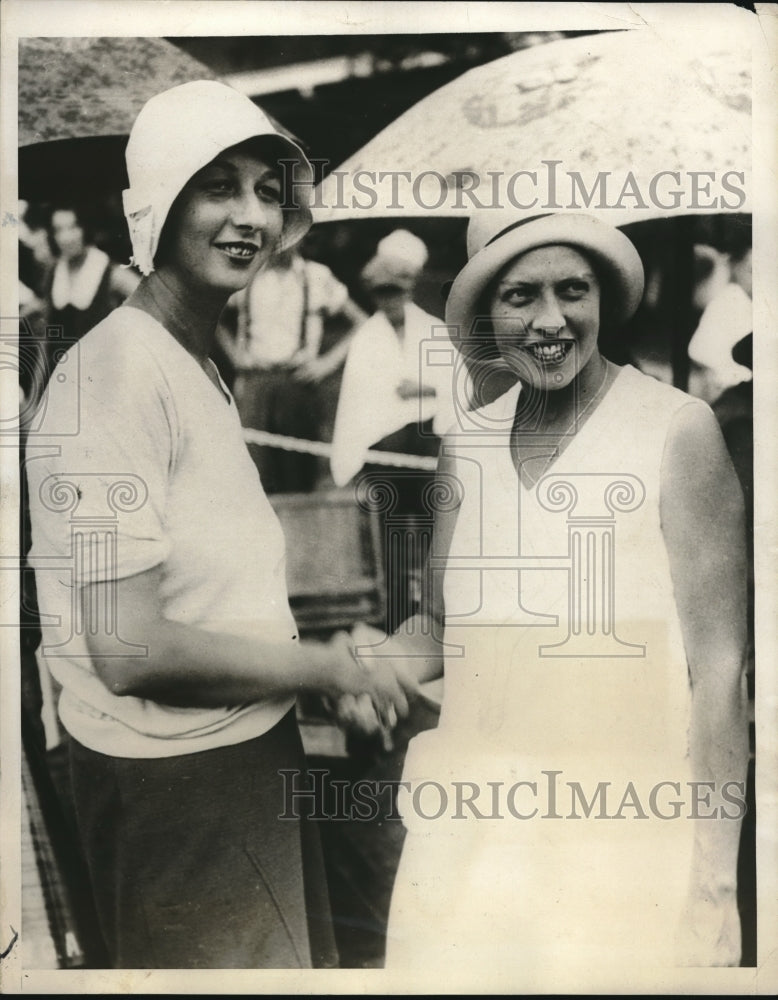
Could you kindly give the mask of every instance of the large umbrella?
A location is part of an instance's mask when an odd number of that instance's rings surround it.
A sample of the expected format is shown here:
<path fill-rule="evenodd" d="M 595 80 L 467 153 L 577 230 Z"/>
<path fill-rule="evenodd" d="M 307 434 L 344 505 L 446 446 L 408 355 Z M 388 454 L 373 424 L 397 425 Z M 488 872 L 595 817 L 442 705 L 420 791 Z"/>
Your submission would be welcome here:
<path fill-rule="evenodd" d="M 36 38 L 19 39 L 18 97 L 19 119 L 19 196 L 29 200 L 49 200 L 53 198 L 80 198 L 115 192 L 127 186 L 123 152 L 131 125 L 144 102 L 159 91 L 195 79 L 215 79 L 215 73 L 168 41 L 154 37 Z"/>
<path fill-rule="evenodd" d="M 643 217 L 662 216 L 672 210 L 674 180 L 666 172 L 681 174 L 686 206 L 693 211 L 748 210 L 737 192 L 747 188 L 751 153 L 751 80 L 749 48 L 738 31 L 700 31 L 690 38 L 679 31 L 670 36 L 647 28 L 600 33 L 533 46 L 474 69 L 429 95 L 386 128 L 324 181 L 318 191 L 318 221 L 357 218 L 366 214 L 390 216 L 455 215 L 472 211 L 473 199 L 463 191 L 479 180 L 476 196 L 485 205 L 501 199 L 503 204 L 527 203 L 535 193 L 545 202 L 553 175 L 557 201 L 567 208 L 575 185 L 571 175 L 581 176 L 573 200 L 583 209 L 588 195 L 595 207 L 612 207 L 620 198 L 624 213 L 613 211 L 610 218 L 618 225 L 635 206 Z M 509 201 L 505 187 L 519 170 L 537 173 L 535 182 L 528 173 L 515 179 Z M 626 183 L 647 203 L 644 210 L 635 194 L 621 195 Z M 689 174 L 695 171 L 716 174 L 696 181 Z"/>

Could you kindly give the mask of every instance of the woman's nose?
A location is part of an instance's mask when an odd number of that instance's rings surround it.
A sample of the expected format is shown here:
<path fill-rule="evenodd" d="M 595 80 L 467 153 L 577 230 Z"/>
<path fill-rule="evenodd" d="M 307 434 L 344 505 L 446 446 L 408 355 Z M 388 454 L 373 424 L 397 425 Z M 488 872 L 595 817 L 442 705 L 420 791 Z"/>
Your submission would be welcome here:
<path fill-rule="evenodd" d="M 236 227 L 242 229 L 260 230 L 266 228 L 269 212 L 275 207 L 259 199 L 254 191 L 243 193 L 233 201 L 232 220 Z"/>
<path fill-rule="evenodd" d="M 555 334 L 565 326 L 565 318 L 556 295 L 549 294 L 542 297 L 531 323 L 533 329 L 542 332 L 547 331 L 551 334 Z"/>

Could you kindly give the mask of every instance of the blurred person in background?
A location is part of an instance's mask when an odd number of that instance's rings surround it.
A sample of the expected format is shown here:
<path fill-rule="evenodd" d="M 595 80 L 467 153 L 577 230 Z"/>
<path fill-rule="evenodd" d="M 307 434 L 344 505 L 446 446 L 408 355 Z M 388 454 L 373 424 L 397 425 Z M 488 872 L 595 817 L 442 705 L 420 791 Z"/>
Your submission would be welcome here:
<path fill-rule="evenodd" d="M 39 206 L 20 199 L 18 207 L 19 239 L 19 280 L 31 294 L 42 300 L 45 293 L 46 278 L 53 264 L 54 259 L 45 217 L 48 213 Z"/>
<path fill-rule="evenodd" d="M 751 546 L 753 542 L 753 492 L 754 488 L 753 469 L 753 378 L 745 378 L 737 384 L 729 387 L 715 400 L 712 407 L 721 427 L 724 439 L 744 493 L 747 533 Z M 751 372 L 753 368 L 753 333 L 748 333 L 732 349 L 733 362 Z M 749 613 L 751 641 L 753 647 L 753 607 Z M 753 561 L 750 566 L 750 590 L 753 591 Z"/>
<path fill-rule="evenodd" d="M 52 210 L 49 223 L 49 234 L 55 258 L 46 283 L 47 323 L 51 326 L 61 326 L 67 340 L 78 340 L 126 298 L 137 286 L 139 278 L 131 269 L 114 264 L 106 253 L 92 243 L 93 236 L 82 208 L 63 205 Z"/>
<path fill-rule="evenodd" d="M 46 285 L 54 260 L 45 220 L 48 213 L 39 206 L 20 200 L 18 205 L 19 301 L 19 361 L 20 419 L 23 431 L 28 426 L 43 392 L 47 375 L 46 324 Z"/>
<path fill-rule="evenodd" d="M 754 512 L 753 379 L 748 378 L 728 388 L 715 400 L 712 406 L 744 494 L 748 567 L 748 607 L 747 614 L 748 642 L 746 671 L 749 699 L 749 731 L 751 758 L 748 781 L 748 811 L 743 824 L 738 876 L 738 893 L 744 932 L 744 964 L 756 964 L 756 897 L 755 830 L 754 765 L 756 750 L 754 715 L 755 681 L 755 627 Z M 753 371 L 753 334 L 749 333 L 732 348 L 733 361 L 741 366 Z"/>
<path fill-rule="evenodd" d="M 411 537 L 418 533 L 417 522 L 429 514 L 424 505 L 424 492 L 434 479 L 434 473 L 364 462 L 368 449 L 434 459 L 438 453 L 441 437 L 454 420 L 453 386 L 454 364 L 439 366 L 429 362 L 427 352 L 433 345 L 434 328 L 442 326 L 442 321 L 413 304 L 414 291 L 429 254 L 425 243 L 413 234 L 400 228 L 379 241 L 375 254 L 362 270 L 361 280 L 376 312 L 358 329 L 349 346 L 335 418 L 330 472 L 337 487 L 355 480 L 355 490 L 366 485 L 365 499 L 369 499 L 370 485 L 386 484 L 395 498 L 390 515 L 402 518 Z M 418 577 L 423 560 L 423 540 L 418 536 L 410 547 L 403 546 L 405 565 L 393 565 L 389 552 L 385 551 L 388 593 L 388 628 L 392 629 L 409 614 L 409 604 L 418 600 Z"/>
<path fill-rule="evenodd" d="M 20 373 L 23 393 L 24 421 L 31 420 L 61 352 L 75 342 L 125 300 L 138 284 L 138 277 L 128 268 L 115 265 L 106 253 L 93 244 L 91 231 L 81 207 L 61 204 L 48 213 L 45 227 L 39 222 L 40 212 L 28 205 L 24 216 L 31 221 L 23 228 L 20 240 L 20 305 L 23 322 L 20 345 L 24 352 Z"/>
<path fill-rule="evenodd" d="M 724 216 L 719 220 L 718 250 L 723 256 L 727 280 L 720 283 L 705 306 L 697 327 L 689 343 L 688 352 L 692 364 L 689 379 L 689 392 L 711 404 L 727 389 L 752 378 L 751 368 L 734 360 L 733 347 L 752 331 L 752 243 L 750 218 L 739 215 L 730 217 Z"/>
<path fill-rule="evenodd" d="M 243 427 L 311 440 L 321 440 L 321 409 L 317 388 L 320 382 L 343 365 L 352 331 L 367 317 L 349 296 L 348 290 L 323 263 L 305 259 L 295 248 L 277 255 L 259 272 L 246 289 L 234 296 L 230 304 L 236 328 L 234 336 L 224 322 L 219 325 L 219 343 L 234 371 L 233 391 Z M 319 466 L 316 456 L 249 442 L 249 450 L 256 463 L 266 493 L 309 492 L 316 486 Z M 325 321 L 339 319 L 347 325 L 342 336 L 325 354 L 321 350 Z"/>

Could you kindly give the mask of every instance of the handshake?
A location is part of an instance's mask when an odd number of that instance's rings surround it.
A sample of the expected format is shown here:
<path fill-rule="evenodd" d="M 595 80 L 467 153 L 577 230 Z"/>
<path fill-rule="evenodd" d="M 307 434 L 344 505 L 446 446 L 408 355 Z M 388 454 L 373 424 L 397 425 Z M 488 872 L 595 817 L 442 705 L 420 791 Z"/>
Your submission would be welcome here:
<path fill-rule="evenodd" d="M 404 651 L 402 641 L 395 636 L 388 638 L 382 631 L 360 623 L 354 628 L 352 633 L 338 632 L 330 641 L 345 668 L 340 674 L 336 692 L 330 689 L 324 699 L 331 714 L 341 727 L 364 737 L 380 735 L 385 750 L 392 749 L 392 733 L 399 719 L 408 716 L 409 701 L 420 694 L 419 681 L 413 669 L 414 659 Z M 361 659 L 359 653 L 367 652 L 366 647 L 377 647 L 381 647 L 378 655 Z"/>

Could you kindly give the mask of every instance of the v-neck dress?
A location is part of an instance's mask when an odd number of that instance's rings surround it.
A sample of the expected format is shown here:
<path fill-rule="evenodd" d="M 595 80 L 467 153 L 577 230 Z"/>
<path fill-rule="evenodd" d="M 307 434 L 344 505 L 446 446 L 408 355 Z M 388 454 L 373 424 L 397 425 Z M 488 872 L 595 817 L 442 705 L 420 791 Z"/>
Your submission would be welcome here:
<path fill-rule="evenodd" d="M 441 963 L 473 969 L 516 969 L 531 977 L 549 967 L 603 967 L 673 961 L 673 941 L 688 879 L 693 831 L 688 738 L 691 685 L 660 518 L 660 467 L 671 420 L 682 407 L 704 404 L 629 367 L 622 368 L 595 410 L 531 488 L 522 483 L 510 456 L 510 433 L 520 394 L 517 386 L 477 414 L 451 447 L 462 497 L 444 575 L 445 621 L 445 687 L 439 727 L 413 738 L 406 759 L 400 809 L 408 832 L 393 894 L 387 942 L 387 966 L 407 969 Z"/>

